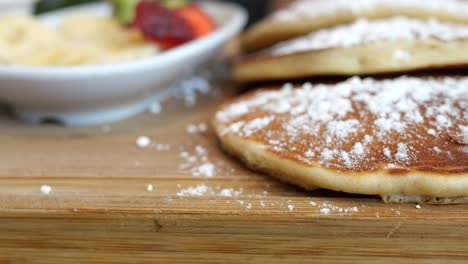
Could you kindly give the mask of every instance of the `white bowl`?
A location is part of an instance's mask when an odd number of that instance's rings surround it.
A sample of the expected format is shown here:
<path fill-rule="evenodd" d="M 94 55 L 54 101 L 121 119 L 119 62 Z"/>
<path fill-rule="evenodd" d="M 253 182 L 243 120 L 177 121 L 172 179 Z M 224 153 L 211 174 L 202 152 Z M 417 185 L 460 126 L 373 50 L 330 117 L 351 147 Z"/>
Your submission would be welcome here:
<path fill-rule="evenodd" d="M 15 115 L 26 122 L 39 123 L 48 120 L 58 121 L 66 125 L 78 126 L 113 122 L 133 116 L 144 111 L 158 94 L 162 93 L 184 73 L 191 72 L 214 58 L 221 47 L 242 30 L 246 23 L 247 17 L 246 11 L 237 5 L 231 3 L 212 1 L 207 1 L 202 3 L 204 8 L 217 22 L 220 27 L 214 32 L 205 37 L 176 48 L 145 59 L 120 64 L 70 67 L 39 67 L 17 66 L 0 66 L 0 100 L 10 106 Z M 111 7 L 105 3 L 86 5 L 55 12 L 41 17 L 42 20 L 53 25 L 60 23 L 64 15 L 74 12 L 84 12 L 106 16 L 111 14 Z"/>
<path fill-rule="evenodd" d="M 37 0 L 0 0 L 0 15 L 7 14 L 12 14 L 27 15 L 32 13 L 35 3 L 39 1 Z"/>

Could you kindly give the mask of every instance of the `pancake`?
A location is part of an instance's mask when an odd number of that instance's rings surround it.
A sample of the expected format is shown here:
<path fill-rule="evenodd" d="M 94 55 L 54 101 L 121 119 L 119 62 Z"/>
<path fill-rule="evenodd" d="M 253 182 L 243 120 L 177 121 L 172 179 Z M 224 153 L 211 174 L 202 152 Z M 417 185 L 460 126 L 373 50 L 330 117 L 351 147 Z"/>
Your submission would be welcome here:
<path fill-rule="evenodd" d="M 310 190 L 320 188 L 349 193 L 382 196 L 386 202 L 434 202 L 443 203 L 468 201 L 468 123 L 468 77 L 451 77 L 427 78 L 403 77 L 385 80 L 365 79 L 354 77 L 341 83 L 313 85 L 309 83 L 296 87 L 287 83 L 282 89 L 262 90 L 249 93 L 221 107 L 214 118 L 213 125 L 223 148 L 228 152 L 244 161 L 250 167 Z"/>
<path fill-rule="evenodd" d="M 425 21 L 400 17 L 396 17 L 388 19 L 370 21 L 364 19 L 358 20 L 353 23 L 315 32 L 308 35 L 280 43 L 266 50 L 251 56 L 244 57 L 235 65 L 233 73 L 235 79 L 242 82 L 276 80 L 280 80 L 318 76 L 332 76 L 339 75 L 346 76 L 397 73 L 421 70 L 458 67 L 468 65 L 468 24 L 453 24 L 430 20 Z"/>
<path fill-rule="evenodd" d="M 343 24 L 348 24 L 359 18 L 380 19 L 396 16 L 403 16 L 426 20 L 424 19 L 436 18 L 445 22 L 464 23 L 468 23 L 468 2 L 460 0 L 361 0 L 357 1 L 343 0 L 303 0 L 296 1 L 291 5 L 273 14 L 268 18 L 258 23 L 245 33 L 242 38 L 242 46 L 245 51 L 250 52 L 262 49 L 271 46 L 276 43 L 307 34 L 314 31 Z"/>

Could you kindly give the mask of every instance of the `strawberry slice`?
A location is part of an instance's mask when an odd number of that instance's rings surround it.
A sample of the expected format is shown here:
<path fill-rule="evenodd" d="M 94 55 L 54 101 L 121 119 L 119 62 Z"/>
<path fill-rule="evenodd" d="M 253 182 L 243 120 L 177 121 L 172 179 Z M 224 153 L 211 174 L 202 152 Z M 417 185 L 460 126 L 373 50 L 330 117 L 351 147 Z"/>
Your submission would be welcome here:
<path fill-rule="evenodd" d="M 179 16 L 173 11 L 156 2 L 150 1 L 141 1 L 136 8 L 136 14 L 134 24 L 137 27 L 141 29 L 145 37 L 155 41 L 163 47 L 161 48 L 170 48 L 195 39 L 197 36 L 189 23 L 183 18 Z"/>
<path fill-rule="evenodd" d="M 197 37 L 201 37 L 206 35 L 210 33 L 216 29 L 216 26 L 212 19 L 198 6 L 194 4 L 191 4 L 177 9 L 176 12 L 178 14 L 186 20 L 190 24 L 192 28 L 196 33 Z"/>
<path fill-rule="evenodd" d="M 164 49 L 172 48 L 198 38 L 202 37 L 215 30 L 216 26 L 212 19 L 199 7 L 194 4 L 190 4 L 175 8 L 169 8 L 156 1 L 144 0 L 139 2 L 136 8 L 136 12 L 133 25 L 141 29 L 145 37 L 154 41 L 160 45 Z"/>

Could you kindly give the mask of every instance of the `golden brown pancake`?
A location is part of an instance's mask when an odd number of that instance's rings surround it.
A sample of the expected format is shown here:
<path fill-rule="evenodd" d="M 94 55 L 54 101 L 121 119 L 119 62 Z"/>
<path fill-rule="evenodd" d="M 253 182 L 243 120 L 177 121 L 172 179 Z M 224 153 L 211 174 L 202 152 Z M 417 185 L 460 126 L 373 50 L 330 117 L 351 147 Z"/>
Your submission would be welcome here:
<path fill-rule="evenodd" d="M 403 16 L 426 20 L 424 19 L 436 18 L 443 22 L 468 23 L 468 2 L 461 0 L 361 0 L 357 1 L 349 0 L 301 0 L 295 2 L 290 6 L 275 13 L 265 20 L 258 23 L 245 33 L 242 38 L 242 46 L 245 51 L 250 52 L 266 48 L 282 41 L 301 36 L 320 29 L 337 26 L 337 25 L 350 23 L 359 18 L 376 19 L 381 19 L 396 16 Z"/>
<path fill-rule="evenodd" d="M 276 80 L 283 80 L 319 76 L 330 76 L 339 75 L 346 76 L 397 73 L 420 70 L 468 65 L 468 25 L 444 23 L 436 20 L 429 20 L 425 21 L 400 17 L 395 17 L 388 19 L 371 21 L 362 19 L 350 24 L 318 31 L 305 36 L 279 43 L 271 48 L 251 56 L 244 57 L 235 65 L 233 73 L 235 79 L 242 82 Z"/>
<path fill-rule="evenodd" d="M 385 80 L 363 79 L 355 77 L 344 82 L 331 85 L 306 83 L 298 88 L 286 83 L 282 89 L 254 91 L 225 105 L 218 111 L 214 120 L 214 127 L 224 149 L 242 160 L 251 168 L 266 172 L 283 180 L 309 189 L 322 188 L 350 193 L 382 196 L 386 202 L 399 202 L 408 201 L 445 203 L 466 201 L 468 196 L 468 77 L 415 78 L 407 77 Z"/>

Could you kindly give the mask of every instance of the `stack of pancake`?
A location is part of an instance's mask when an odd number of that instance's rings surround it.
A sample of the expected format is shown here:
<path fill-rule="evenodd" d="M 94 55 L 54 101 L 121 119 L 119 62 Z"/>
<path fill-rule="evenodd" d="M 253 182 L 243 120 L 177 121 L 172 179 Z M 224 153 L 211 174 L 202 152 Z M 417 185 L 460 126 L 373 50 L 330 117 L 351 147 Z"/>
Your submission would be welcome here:
<path fill-rule="evenodd" d="M 239 82 L 281 82 L 281 84 L 254 90 L 221 107 L 214 120 L 214 126 L 224 149 L 242 160 L 253 169 L 266 172 L 283 180 L 310 189 L 323 188 L 357 194 L 380 195 L 385 202 L 454 203 L 468 202 L 468 1 L 460 0 L 300 0 L 268 17 L 244 34 L 242 41 L 244 53 L 234 67 L 233 76 Z M 337 76 L 345 79 L 331 83 L 319 83 L 316 77 Z M 457 74 L 448 74 L 448 68 L 457 69 Z M 432 75 L 420 73 L 430 71 Z"/>

